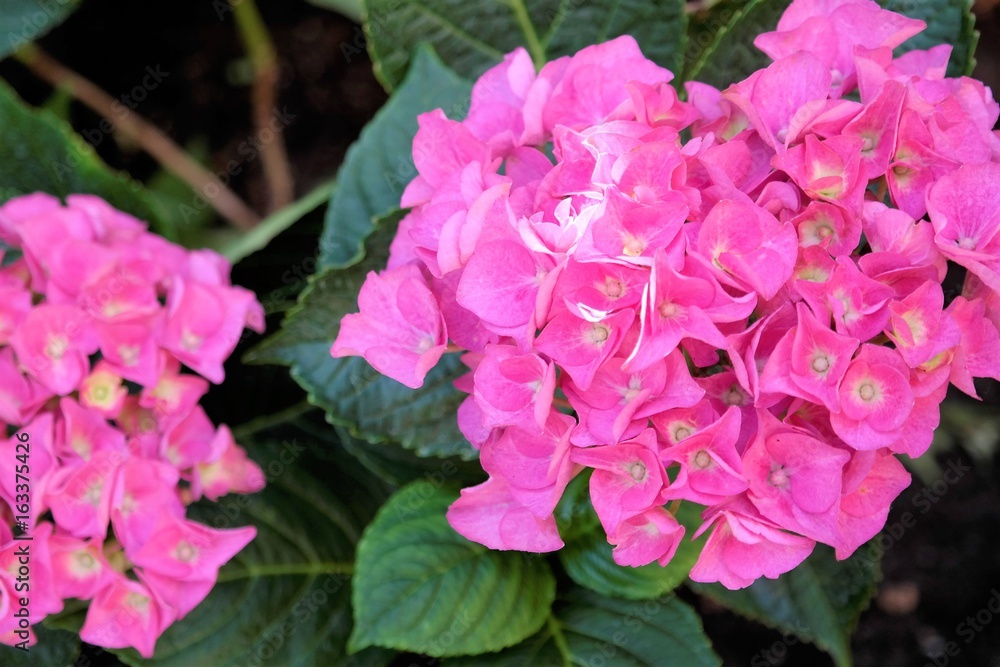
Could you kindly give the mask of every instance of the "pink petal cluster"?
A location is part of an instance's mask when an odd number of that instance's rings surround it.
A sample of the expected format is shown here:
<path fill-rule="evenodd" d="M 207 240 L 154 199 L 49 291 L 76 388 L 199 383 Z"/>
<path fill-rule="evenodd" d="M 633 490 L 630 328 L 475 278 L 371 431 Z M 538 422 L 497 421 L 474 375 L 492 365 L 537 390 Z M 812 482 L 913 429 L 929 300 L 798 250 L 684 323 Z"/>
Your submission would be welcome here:
<path fill-rule="evenodd" d="M 133 647 L 149 658 L 162 631 L 193 609 L 214 586 L 219 568 L 256 536 L 254 527 L 219 530 L 186 519 L 186 505 L 202 497 L 214 500 L 229 492 L 251 493 L 264 487 L 264 476 L 224 426 L 215 428 L 199 404 L 210 383 L 223 380 L 222 364 L 237 344 L 245 326 L 263 330 L 263 309 L 251 292 L 231 285 L 227 260 L 212 251 L 188 251 L 148 232 L 144 224 L 93 196 L 69 196 L 65 206 L 49 195 L 37 194 L 12 199 L 0 208 L 0 519 L 0 609 L 0 642 L 30 647 L 36 639 L 30 626 L 61 610 L 66 597 L 91 601 L 80 635 L 84 641 L 109 648 Z M 27 623 L 13 614 L 26 598 Z"/>
<path fill-rule="evenodd" d="M 620 565 L 667 563 L 685 532 L 671 511 L 679 500 L 700 504 L 707 541 L 690 578 L 737 589 L 795 568 L 821 541 L 844 559 L 883 527 L 891 502 L 910 482 L 895 454 L 917 457 L 929 447 L 949 381 L 975 397 L 974 377 L 1000 377 L 1000 188 L 1000 139 L 992 130 L 1000 109 L 982 82 L 944 76 L 949 46 L 893 57 L 893 49 L 926 26 L 864 0 L 795 0 L 773 31 L 755 41 L 774 63 L 724 90 L 689 81 L 684 102 L 670 85 L 671 73 L 644 59 L 634 39 L 622 37 L 546 64 L 537 74 L 526 51 L 516 50 L 476 82 L 466 121 L 449 120 L 440 110 L 422 115 L 412 151 L 419 174 L 406 189 L 401 205 L 413 208 L 400 224 L 386 271 L 370 276 L 361 293 L 361 314 L 346 316 L 332 355 L 363 355 L 377 370 L 410 386 L 420 386 L 428 369 L 447 351 L 462 349 L 470 373 L 455 384 L 469 394 L 458 414 L 459 426 L 479 451 L 489 481 L 463 491 L 448 516 L 460 534 L 492 548 L 545 552 L 563 547 L 552 512 L 571 477 L 590 467 L 590 498 Z M 941 285 L 951 263 L 967 270 L 964 294 L 948 300 Z"/>

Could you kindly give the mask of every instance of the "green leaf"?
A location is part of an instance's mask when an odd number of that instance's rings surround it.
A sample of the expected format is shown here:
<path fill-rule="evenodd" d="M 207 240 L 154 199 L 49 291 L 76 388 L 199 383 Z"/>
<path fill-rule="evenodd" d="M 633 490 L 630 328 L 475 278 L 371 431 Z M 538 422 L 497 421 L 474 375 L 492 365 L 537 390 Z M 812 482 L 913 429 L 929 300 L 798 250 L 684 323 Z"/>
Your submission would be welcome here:
<path fill-rule="evenodd" d="M 360 260 L 365 237 L 372 231 L 375 218 L 398 208 L 404 188 L 416 174 L 412 158 L 412 142 L 418 128 L 417 115 L 442 106 L 452 118 L 465 115 L 456 111 L 468 104 L 471 87 L 443 65 L 430 48 L 421 48 L 403 84 L 368 124 L 348 151 L 338 176 L 339 186 L 332 196 L 327 213 L 325 227 L 320 239 L 320 266 L 347 266 Z"/>
<path fill-rule="evenodd" d="M 70 92 L 65 88 L 56 88 L 46 100 L 38 107 L 51 112 L 56 117 L 66 122 L 70 122 L 71 118 L 71 108 L 75 100 Z"/>
<path fill-rule="evenodd" d="M 350 597 L 355 546 L 364 527 L 386 495 L 383 487 L 368 476 L 342 451 L 322 457 L 312 454 L 309 442 L 296 439 L 248 446 L 248 452 L 268 475 L 268 486 L 261 493 L 248 496 L 224 496 L 219 502 L 193 505 L 188 516 L 212 527 L 224 529 L 253 523 L 259 535 L 220 572 L 219 582 L 206 599 L 185 618 L 169 627 L 157 643 L 154 659 L 144 659 L 133 649 L 113 650 L 126 664 L 145 667 L 189 667 L 196 664 L 217 667 L 299 667 L 346 664 L 346 642 L 352 628 Z M 382 651 L 354 658 L 358 666 L 388 663 L 390 656 Z M 82 614 L 60 621 L 63 627 L 78 628 L 83 619 Z"/>
<path fill-rule="evenodd" d="M 368 0 L 365 28 L 376 75 L 388 88 L 396 87 L 406 71 L 413 48 L 421 42 L 430 42 L 443 61 L 464 77 L 476 78 L 518 46 L 525 46 L 537 65 L 564 55 L 571 55 L 583 47 L 626 34 L 634 36 L 648 58 L 675 71 L 682 62 L 686 22 L 685 3 L 680 0 L 545 0 L 507 0 L 491 3 L 472 3 L 461 0 Z"/>
<path fill-rule="evenodd" d="M 545 627 L 523 643 L 490 657 L 488 664 L 497 667 L 550 667 L 554 665 L 601 665 L 605 667 L 660 667 L 667 664 L 688 667 L 721 666 L 721 661 L 713 651 L 696 612 L 673 595 L 639 603 L 604 597 L 582 589 L 574 589 L 557 601 Z M 445 661 L 445 667 L 472 667 L 483 664 L 483 660 L 472 658 Z"/>
<path fill-rule="evenodd" d="M 41 0 L 3 0 L 2 9 L 0 13 L 0 59 L 4 58 L 25 45 L 38 39 L 67 18 L 79 4 L 78 0 L 45 1 Z"/>
<path fill-rule="evenodd" d="M 589 494 L 589 482 L 593 469 L 585 468 L 571 480 L 564 491 L 556 507 L 554 514 L 560 536 L 567 543 L 586 535 L 596 530 L 601 530 L 599 521 L 591 505 Z"/>
<path fill-rule="evenodd" d="M 512 646 L 538 631 L 545 622 L 555 595 L 555 580 L 544 558 L 520 553 L 490 550 L 457 534 L 449 525 L 444 513 L 458 495 L 428 482 L 416 482 L 394 494 L 366 530 L 358 546 L 354 594 L 355 628 L 350 641 L 352 651 L 374 645 L 422 653 L 436 657 L 481 654 Z"/>
<path fill-rule="evenodd" d="M 947 75 L 954 77 L 971 74 L 975 64 L 974 52 L 978 39 L 978 33 L 975 29 L 975 18 L 971 11 L 973 0 L 879 0 L 880 4 L 886 8 L 913 18 L 924 20 L 927 24 L 926 30 L 912 38 L 896 49 L 896 55 L 915 49 L 926 49 L 941 44 L 949 44 L 954 47 L 950 58 Z"/>
<path fill-rule="evenodd" d="M 337 12 L 349 18 L 353 21 L 360 23 L 362 19 L 364 2 L 361 0 L 307 0 L 314 5 L 326 9 Z"/>
<path fill-rule="evenodd" d="M 686 79 L 699 81 L 724 89 L 744 79 L 756 70 L 766 67 L 771 63 L 771 59 L 753 45 L 754 39 L 761 33 L 774 30 L 781 15 L 789 4 L 791 0 L 751 0 L 741 5 L 730 4 L 717 8 L 715 18 L 711 19 L 716 38 L 704 48 L 688 68 Z"/>
<path fill-rule="evenodd" d="M 384 481 L 393 486 L 400 487 L 417 480 L 424 479 L 440 484 L 446 483 L 460 485 L 464 487 L 476 485 L 486 480 L 486 475 L 479 463 L 462 460 L 458 457 L 421 457 L 393 442 L 372 443 L 365 440 L 352 437 L 343 427 L 334 427 L 337 435 L 345 450 L 357 459 L 363 466 Z"/>
<path fill-rule="evenodd" d="M 678 511 L 678 520 L 687 528 L 685 537 L 674 556 L 665 567 L 655 563 L 639 567 L 619 566 L 612 558 L 612 547 L 599 527 L 567 543 L 558 555 L 568 575 L 578 584 L 603 595 L 638 600 L 657 598 L 671 591 L 686 581 L 691 569 L 699 557 L 707 534 L 692 542 L 691 536 L 700 523 L 700 510 L 693 503 L 682 503 Z"/>
<path fill-rule="evenodd" d="M 33 627 L 38 640 L 35 646 L 31 647 L 26 651 L 0 644 L 0 663 L 6 667 L 21 667 L 56 666 L 73 665 L 80 653 L 81 645 L 79 638 L 75 633 L 38 624 Z M 11 607 L 10 614 L 15 611 Z"/>
<path fill-rule="evenodd" d="M 87 193 L 100 196 L 116 207 L 151 223 L 156 227 L 160 225 L 160 218 L 153 199 L 141 185 L 123 174 L 112 171 L 99 159 L 93 149 L 52 113 L 27 107 L 6 83 L 0 81 L 0 162 L 0 204 L 19 195 L 41 191 L 60 197 L 75 193 Z"/>
<path fill-rule="evenodd" d="M 878 552 L 862 547 L 848 560 L 837 561 L 831 548 L 819 544 L 811 556 L 799 566 L 775 580 L 761 578 L 746 589 L 731 591 L 718 584 L 691 584 L 694 590 L 713 599 L 734 611 L 783 632 L 790 633 L 815 644 L 830 654 L 838 667 L 851 666 L 850 636 L 862 611 L 866 609 L 875 591 L 880 574 L 877 560 L 867 555 Z"/>
<path fill-rule="evenodd" d="M 281 330 L 243 358 L 247 363 L 276 363 L 290 366 L 292 375 L 307 392 L 312 403 L 324 409 L 330 423 L 347 427 L 352 435 L 374 442 L 396 442 L 422 456 L 457 456 L 465 460 L 475 459 L 478 455 L 458 429 L 456 419 L 457 410 L 465 395 L 453 388 L 452 381 L 467 370 L 455 354 L 445 355 L 434 369 L 429 372 L 422 387 L 414 390 L 380 374 L 360 357 L 332 358 L 329 350 L 338 334 L 342 315 L 357 311 L 357 297 L 367 272 L 384 270 L 388 254 L 388 246 L 395 233 L 394 220 L 385 220 L 367 240 L 364 262 L 343 270 L 329 269 L 313 279 L 283 323 Z"/>

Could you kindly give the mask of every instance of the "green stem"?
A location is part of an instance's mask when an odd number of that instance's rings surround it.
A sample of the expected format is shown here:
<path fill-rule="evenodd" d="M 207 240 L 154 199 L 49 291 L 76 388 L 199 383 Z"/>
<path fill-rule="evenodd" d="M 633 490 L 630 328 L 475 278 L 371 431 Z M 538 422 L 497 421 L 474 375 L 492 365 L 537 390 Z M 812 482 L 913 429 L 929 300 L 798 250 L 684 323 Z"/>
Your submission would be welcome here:
<path fill-rule="evenodd" d="M 520 26 L 525 37 L 527 48 L 532 57 L 535 67 L 540 70 L 547 60 L 544 46 L 542 44 L 528 14 L 524 0 L 510 0 L 510 6 L 514 12 Z"/>
<path fill-rule="evenodd" d="M 234 440 L 243 440 L 257 433 L 286 422 L 302 415 L 315 408 L 307 399 L 278 412 L 253 419 L 232 429 Z"/>
<path fill-rule="evenodd" d="M 706 12 L 712 9 L 715 5 L 719 4 L 722 0 L 694 0 L 685 3 L 685 9 L 686 13 L 690 14 Z"/>
<path fill-rule="evenodd" d="M 562 626 L 554 616 L 550 615 L 547 620 L 547 625 L 556 646 L 562 656 L 564 667 L 572 667 L 572 654 L 562 631 Z"/>
<path fill-rule="evenodd" d="M 270 36 L 253 0 L 230 0 L 230 4 L 233 8 L 233 13 L 242 40 L 255 70 L 263 69 L 272 65 L 276 60 L 275 51 Z"/>
<path fill-rule="evenodd" d="M 259 225 L 249 232 L 241 236 L 232 243 L 222 248 L 222 254 L 233 264 L 263 248 L 275 237 L 287 229 L 294 223 L 329 199 L 335 188 L 335 181 L 330 181 L 321 185 L 308 194 L 296 201 L 266 217 Z"/>
<path fill-rule="evenodd" d="M 204 198 L 220 215 L 241 230 L 252 230 L 260 221 L 259 216 L 221 181 L 219 177 L 196 161 L 163 132 L 135 112 L 117 113 L 117 107 L 120 103 L 92 82 L 58 62 L 35 44 L 27 44 L 12 55 L 37 76 L 55 88 L 64 90 L 77 100 L 112 123 L 115 130 L 134 142 L 153 157 L 166 169 L 199 193 L 207 193 L 211 187 L 216 189 L 216 194 Z"/>
<path fill-rule="evenodd" d="M 268 30 L 253 0 L 230 0 L 237 27 L 253 69 L 254 77 L 251 93 L 254 124 L 260 137 L 265 129 L 269 130 L 277 100 L 277 91 L 280 75 L 276 52 Z M 273 140 L 261 142 L 260 154 L 270 197 L 269 207 L 272 211 L 287 205 L 294 200 L 294 185 L 290 165 L 281 130 L 273 132 Z"/>
<path fill-rule="evenodd" d="M 274 565 L 257 565 L 237 570 L 221 572 L 216 583 L 221 583 L 248 578 L 254 578 L 268 576 L 320 575 L 327 574 L 354 575 L 354 563 L 344 562 L 316 562 L 318 563 Z"/>

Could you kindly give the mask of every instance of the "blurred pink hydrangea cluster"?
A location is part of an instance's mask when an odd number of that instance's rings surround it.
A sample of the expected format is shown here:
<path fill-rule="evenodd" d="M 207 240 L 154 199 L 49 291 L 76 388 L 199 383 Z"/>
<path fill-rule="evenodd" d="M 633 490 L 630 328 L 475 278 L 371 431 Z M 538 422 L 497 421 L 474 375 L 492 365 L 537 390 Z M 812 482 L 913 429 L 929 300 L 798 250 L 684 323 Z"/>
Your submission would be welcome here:
<path fill-rule="evenodd" d="M 201 602 L 214 585 L 219 568 L 255 537 L 254 527 L 218 530 L 187 519 L 185 505 L 204 496 L 214 501 L 228 492 L 250 493 L 262 489 L 265 477 L 223 425 L 216 429 L 198 403 L 212 382 L 223 381 L 223 362 L 233 351 L 245 326 L 263 331 L 263 309 L 250 291 L 230 285 L 228 261 L 212 251 L 188 251 L 148 232 L 144 224 L 93 196 L 69 196 L 65 207 L 52 196 L 37 194 L 13 199 L 0 208 L 0 538 L 0 642 L 13 645 L 36 640 L 30 626 L 63 609 L 66 597 L 91 601 L 80 635 L 84 641 L 110 648 L 131 646 L 149 658 L 162 631 Z M 182 364 L 200 375 L 181 372 Z"/>
<path fill-rule="evenodd" d="M 590 497 L 619 565 L 668 563 L 685 533 L 672 512 L 680 500 L 705 506 L 696 536 L 709 532 L 691 579 L 739 588 L 795 568 L 821 541 L 844 559 L 883 527 L 891 501 L 910 483 L 896 453 L 917 457 L 929 447 L 948 383 L 975 397 L 974 377 L 1000 377 L 1000 138 L 992 131 L 999 111 L 988 88 L 971 78 L 947 78 L 948 45 L 893 57 L 892 50 L 926 26 L 866 0 L 795 0 L 772 31 L 754 42 L 774 63 L 724 90 L 689 81 L 683 102 L 670 84 L 673 74 L 644 58 L 634 40 L 625 36 L 546 64 L 537 74 L 526 51 L 516 50 L 477 81 L 466 121 L 449 120 L 440 110 L 422 114 L 412 150 L 418 173 L 401 199 L 412 211 L 401 221 L 386 271 L 370 274 L 360 293 L 360 313 L 345 316 L 332 355 L 362 355 L 380 372 L 415 388 L 444 353 L 461 348 L 470 371 L 455 384 L 469 395 L 458 412 L 459 426 L 480 452 L 488 482 L 464 490 L 447 515 L 460 534 L 492 548 L 545 552 L 563 547 L 553 512 L 570 478 L 590 467 Z M 949 300 L 942 286 L 951 262 L 968 276 Z"/>

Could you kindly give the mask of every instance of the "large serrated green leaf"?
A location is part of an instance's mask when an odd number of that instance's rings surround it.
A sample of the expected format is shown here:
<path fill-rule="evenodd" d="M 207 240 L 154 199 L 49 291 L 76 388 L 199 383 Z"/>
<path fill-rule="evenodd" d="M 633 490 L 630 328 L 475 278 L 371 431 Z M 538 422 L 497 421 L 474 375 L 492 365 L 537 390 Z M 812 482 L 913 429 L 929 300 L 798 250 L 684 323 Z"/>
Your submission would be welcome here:
<path fill-rule="evenodd" d="M 418 128 L 417 115 L 440 107 L 452 118 L 461 119 L 468 104 L 471 86 L 443 65 L 430 48 L 420 48 L 403 84 L 363 130 L 360 137 L 351 147 L 340 170 L 338 187 L 331 198 L 324 229 L 320 239 L 319 267 L 345 266 L 360 260 L 365 237 L 372 231 L 375 218 L 386 214 L 398 207 L 404 188 L 416 174 L 412 158 L 412 142 Z"/>
<path fill-rule="evenodd" d="M 185 618 L 169 627 L 157 643 L 155 656 L 147 661 L 132 649 L 114 649 L 121 660 L 136 667 L 190 667 L 195 664 L 216 667 L 312 667 L 316 665 L 387 665 L 392 655 L 382 650 L 348 659 L 345 646 L 352 627 L 350 596 L 355 546 L 364 527 L 386 495 L 384 487 L 365 474 L 344 452 L 313 454 L 307 442 L 295 439 L 247 447 L 269 479 L 263 492 L 249 496 L 226 496 L 217 503 L 193 505 L 188 516 L 211 527 L 226 528 L 252 524 L 259 530 L 256 538 L 220 571 L 219 582 L 206 599 Z M 83 620 L 81 614 L 61 620 L 60 627 L 78 628 Z"/>
<path fill-rule="evenodd" d="M 457 428 L 456 414 L 464 395 L 453 387 L 452 381 L 466 370 L 457 355 L 446 355 L 426 376 L 423 387 L 414 390 L 380 374 L 360 357 L 332 358 L 329 350 L 338 335 L 342 315 L 357 311 L 357 297 L 367 272 L 384 270 L 390 241 L 395 233 L 395 220 L 389 219 L 378 224 L 374 233 L 366 241 L 365 259 L 359 264 L 343 270 L 329 269 L 313 279 L 283 323 L 281 330 L 243 358 L 250 363 L 276 363 L 290 366 L 292 375 L 309 394 L 310 401 L 325 410 L 331 423 L 347 427 L 353 435 L 374 442 L 396 442 L 422 456 L 457 456 L 465 460 L 476 459 L 477 453 Z"/>
<path fill-rule="evenodd" d="M 413 48 L 422 41 L 431 43 L 444 62 L 464 77 L 474 78 L 502 60 L 503 55 L 520 46 L 526 47 L 538 66 L 548 60 L 573 53 L 586 46 L 626 34 L 634 36 L 648 58 L 675 71 L 682 62 L 686 23 L 685 3 L 680 0 L 550 0 L 506 0 L 488 3 L 466 2 L 462 0 L 368 0 L 365 27 L 376 76 L 389 88 L 398 85 L 407 69 Z"/>
<path fill-rule="evenodd" d="M 86 193 L 100 196 L 117 208 L 149 222 L 156 228 L 162 226 L 153 198 L 141 185 L 123 174 L 114 172 L 101 162 L 92 148 L 76 135 L 68 125 L 46 110 L 33 109 L 23 103 L 7 84 L 0 80 L 0 204 L 19 195 L 40 191 L 60 197 L 75 193 Z"/>
<path fill-rule="evenodd" d="M 774 30 L 781 15 L 789 4 L 791 0 L 750 0 L 741 7 L 730 4 L 718 8 L 712 23 L 716 39 L 697 53 L 697 59 L 691 62 L 687 70 L 686 79 L 699 81 L 724 89 L 744 79 L 755 71 L 770 64 L 771 59 L 753 45 L 753 40 L 761 33 Z"/>
<path fill-rule="evenodd" d="M 746 589 L 731 591 L 718 584 L 691 584 L 694 590 L 747 617 L 784 632 L 791 633 L 818 646 L 829 653 L 839 667 L 851 666 L 850 636 L 862 611 L 867 608 L 880 576 L 878 562 L 866 554 L 872 551 L 863 547 L 852 557 L 843 561 L 837 561 L 831 548 L 820 545 L 802 564 L 775 580 L 761 578 Z"/>
<path fill-rule="evenodd" d="M 38 39 L 64 20 L 79 6 L 79 0 L 4 0 L 0 9 L 0 60 L 27 44 Z"/>
<path fill-rule="evenodd" d="M 707 667 L 721 665 L 721 661 L 712 650 L 710 641 L 703 631 L 700 619 L 693 609 L 673 596 L 642 602 L 633 602 L 604 597 L 583 589 L 574 589 L 557 601 L 545 628 L 524 642 L 489 658 L 488 664 L 497 667 L 551 667 L 556 665 L 589 667 L 599 665 L 606 667 L 660 667 L 666 665 L 689 667 Z M 485 663 L 476 659 L 459 659 L 445 661 L 445 667 L 472 667 Z"/>
<path fill-rule="evenodd" d="M 699 507 L 691 503 L 683 503 L 678 510 L 678 519 L 686 528 L 686 534 L 673 557 L 665 567 L 655 563 L 639 567 L 623 567 L 614 562 L 612 555 L 612 547 L 599 527 L 567 543 L 565 548 L 559 552 L 559 557 L 568 575 L 578 584 L 603 595 L 638 600 L 657 598 L 671 591 L 686 581 L 691 570 L 699 556 L 708 536 L 703 536 L 696 540 L 689 539 L 701 521 Z"/>
<path fill-rule="evenodd" d="M 437 657 L 482 654 L 512 646 L 536 632 L 544 624 L 555 595 L 555 580 L 544 558 L 531 555 L 491 550 L 463 538 L 449 526 L 444 513 L 458 495 L 428 482 L 418 482 L 405 487 L 393 495 L 366 530 L 358 546 L 354 591 L 355 627 L 350 643 L 351 649 L 379 646 L 422 653 Z"/>
<path fill-rule="evenodd" d="M 897 55 L 910 50 L 925 49 L 941 44 L 951 44 L 953 48 L 947 72 L 947 76 L 958 76 L 971 74 L 975 64 L 974 53 L 979 34 L 975 29 L 975 18 L 971 11 L 974 0 L 879 0 L 880 4 L 887 9 L 904 14 L 912 18 L 924 20 L 927 24 L 926 30 L 907 41 L 896 50 Z"/>
<path fill-rule="evenodd" d="M 37 643 L 26 651 L 5 645 L 0 645 L 0 665 L 7 667 L 31 667 L 48 666 L 59 667 L 73 665 L 80 653 L 81 643 L 76 633 L 54 628 L 50 628 L 45 625 L 37 625 L 33 627 L 37 638 Z"/>

